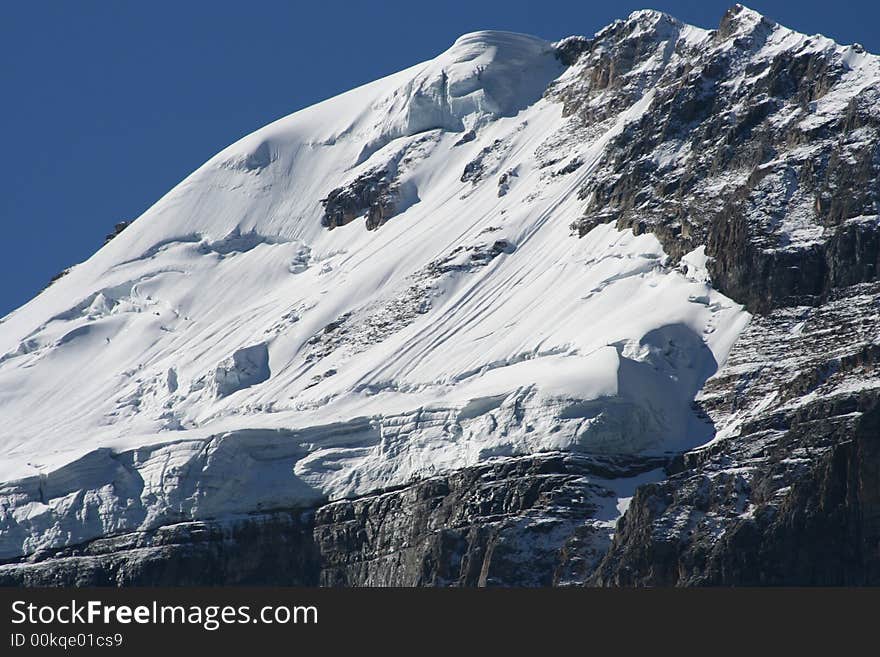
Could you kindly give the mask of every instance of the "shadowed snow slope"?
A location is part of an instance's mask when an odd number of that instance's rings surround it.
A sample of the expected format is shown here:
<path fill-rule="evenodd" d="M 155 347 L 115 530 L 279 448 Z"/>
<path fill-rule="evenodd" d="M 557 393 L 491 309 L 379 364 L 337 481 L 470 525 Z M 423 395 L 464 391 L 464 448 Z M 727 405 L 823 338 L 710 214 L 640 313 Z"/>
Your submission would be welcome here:
<path fill-rule="evenodd" d="M 560 105 L 542 94 L 571 75 L 548 42 L 509 32 L 480 32 L 464 36 L 435 59 L 283 118 L 230 146 L 184 180 L 105 247 L 0 324 L 0 559 L 120 531 L 351 496 L 500 456 L 557 449 L 601 453 L 656 453 L 685 449 L 712 439 L 713 427 L 693 414 L 692 401 L 748 321 L 747 312 L 708 286 L 695 251 L 687 268 L 671 267 L 656 237 L 599 225 L 579 241 L 569 233 L 585 202 L 577 194 L 594 172 L 609 141 L 642 115 L 651 101 L 650 91 L 578 135 Z M 323 201 L 336 189 L 355 219 L 331 231 L 322 226 Z M 380 201 L 385 204 L 378 230 L 366 230 L 366 214 Z"/>

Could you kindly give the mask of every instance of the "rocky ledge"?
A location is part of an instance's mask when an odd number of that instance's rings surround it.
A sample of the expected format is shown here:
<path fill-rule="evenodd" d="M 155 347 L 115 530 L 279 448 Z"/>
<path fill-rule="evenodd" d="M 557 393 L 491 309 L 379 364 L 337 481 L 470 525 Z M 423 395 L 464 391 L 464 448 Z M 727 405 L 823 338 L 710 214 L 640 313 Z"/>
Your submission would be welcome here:
<path fill-rule="evenodd" d="M 665 460 L 597 458 L 557 453 L 499 460 L 358 499 L 333 502 L 311 509 L 278 510 L 224 521 L 189 522 L 97 540 L 0 566 L 0 585 L 15 586 L 243 585 L 412 586 L 560 585 L 581 582 L 593 570 L 610 545 L 620 489 L 663 467 Z"/>

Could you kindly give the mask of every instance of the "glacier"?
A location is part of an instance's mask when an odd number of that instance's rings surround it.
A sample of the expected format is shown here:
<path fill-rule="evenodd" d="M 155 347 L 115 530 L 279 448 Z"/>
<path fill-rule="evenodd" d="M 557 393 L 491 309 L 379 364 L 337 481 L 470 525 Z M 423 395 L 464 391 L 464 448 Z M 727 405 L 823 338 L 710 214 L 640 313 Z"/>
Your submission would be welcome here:
<path fill-rule="evenodd" d="M 485 31 L 463 36 L 436 58 L 287 116 L 247 136 L 211 158 L 91 257 L 0 323 L 0 559 L 10 560 L 116 533 L 349 498 L 501 457 L 557 450 L 609 455 L 668 454 L 706 444 L 716 433 L 710 421 L 694 411 L 693 400 L 722 364 L 751 315 L 710 285 L 703 246 L 673 262 L 654 235 L 599 224 L 577 240 L 570 225 L 584 212 L 580 191 L 598 167 L 607 144 L 642 116 L 652 100 L 649 90 L 582 132 L 547 90 L 564 88 L 578 71 L 562 61 L 559 45 L 521 34 Z M 695 45 L 709 38 L 708 31 L 688 27 L 679 38 Z M 621 493 L 620 513 L 631 493 Z"/>

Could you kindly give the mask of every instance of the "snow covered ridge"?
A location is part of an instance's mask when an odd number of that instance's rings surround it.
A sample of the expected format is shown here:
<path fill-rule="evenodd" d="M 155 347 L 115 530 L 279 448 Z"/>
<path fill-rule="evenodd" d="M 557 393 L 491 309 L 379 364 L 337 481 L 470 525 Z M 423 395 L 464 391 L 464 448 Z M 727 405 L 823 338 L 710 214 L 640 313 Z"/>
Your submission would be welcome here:
<path fill-rule="evenodd" d="M 588 125 L 565 113 L 561 95 L 590 71 L 577 50 L 591 41 L 568 41 L 565 56 L 553 44 L 521 34 L 480 32 L 462 37 L 439 57 L 283 118 L 232 145 L 208 161 L 94 255 L 0 324 L 0 559 L 10 559 L 108 534 L 354 496 L 501 456 L 560 449 L 607 454 L 656 454 L 688 449 L 712 440 L 716 429 L 691 407 L 704 382 L 721 366 L 750 315 L 711 287 L 703 245 L 673 261 L 655 236 L 598 224 L 578 239 L 570 229 L 589 201 L 580 195 L 607 159 L 608 146 L 645 115 L 655 95 L 649 84 L 604 100 L 602 114 Z M 682 25 L 657 12 L 638 12 L 615 27 L 635 36 L 663 21 L 696 52 L 718 35 Z"/>

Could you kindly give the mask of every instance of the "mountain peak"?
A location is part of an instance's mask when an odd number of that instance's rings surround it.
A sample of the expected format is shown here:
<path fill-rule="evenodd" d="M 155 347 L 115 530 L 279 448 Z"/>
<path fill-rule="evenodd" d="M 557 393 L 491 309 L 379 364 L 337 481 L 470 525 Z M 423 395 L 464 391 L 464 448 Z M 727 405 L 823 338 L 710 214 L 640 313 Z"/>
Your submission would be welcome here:
<path fill-rule="evenodd" d="M 634 22 L 654 25 L 661 21 L 681 25 L 681 21 L 668 13 L 652 9 L 642 9 L 634 11 L 625 19 L 624 23 L 630 23 Z"/>
<path fill-rule="evenodd" d="M 752 33 L 761 28 L 768 30 L 776 26 L 775 22 L 760 13 L 741 4 L 735 4 L 725 13 L 719 25 L 718 32 L 719 36 L 724 39 L 739 35 L 744 35 Z"/>
<path fill-rule="evenodd" d="M 673 38 L 685 28 L 686 24 L 674 17 L 664 12 L 650 9 L 636 10 L 624 19 L 618 19 L 595 33 L 595 40 L 610 39 L 616 41 L 637 38 L 658 41 Z"/>

